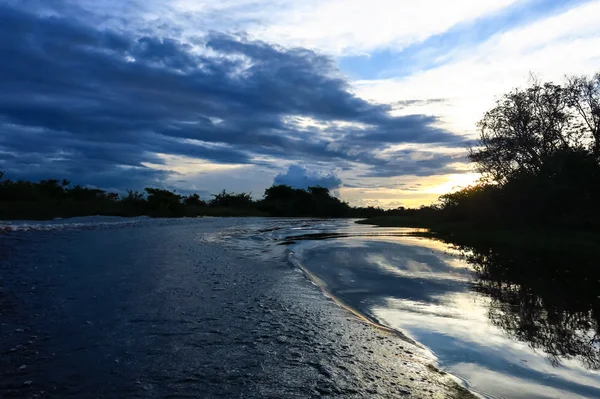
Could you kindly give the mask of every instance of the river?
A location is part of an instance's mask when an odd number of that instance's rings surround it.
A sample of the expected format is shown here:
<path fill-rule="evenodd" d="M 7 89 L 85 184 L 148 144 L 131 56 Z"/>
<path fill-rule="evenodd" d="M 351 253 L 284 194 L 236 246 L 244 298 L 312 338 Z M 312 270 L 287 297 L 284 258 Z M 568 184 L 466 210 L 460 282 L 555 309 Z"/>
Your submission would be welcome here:
<path fill-rule="evenodd" d="M 226 247 L 259 265 L 287 264 L 291 270 L 299 270 L 337 304 L 381 327 L 395 331 L 399 336 L 421 348 L 420 353 L 438 367 L 459 379 L 464 386 L 482 397 L 497 398 L 600 398 L 600 303 L 600 279 L 595 260 L 577 256 L 520 252 L 499 248 L 467 246 L 414 236 L 415 229 L 381 228 L 356 224 L 354 220 L 280 219 L 251 218 L 170 220 L 103 218 L 94 217 L 50 222 L 15 222 L 3 225 L 1 255 L 15 264 L 15 253 L 30 245 L 37 251 L 59 250 L 53 254 L 58 264 L 78 260 L 102 266 L 102 252 L 95 252 L 98 258 L 89 259 L 84 256 L 91 248 L 67 246 L 83 231 L 94 230 L 95 240 L 114 241 L 124 234 L 131 237 L 142 234 L 159 225 L 162 229 L 143 239 L 151 244 L 141 257 L 139 248 L 121 254 L 118 261 L 141 268 L 144 262 L 153 263 L 160 252 L 157 243 L 173 246 L 172 236 L 202 231 L 196 238 L 196 242 Z M 171 255 L 160 258 L 161 273 L 169 274 L 169 263 L 182 260 Z M 136 302 L 135 288 L 128 284 L 116 284 L 115 291 L 127 291 L 127 297 Z M 95 270 L 98 285 L 108 278 Z M 31 301 L 37 288 L 33 286 L 33 292 L 21 299 Z M 57 247 L 56 236 L 68 237 Z M 74 284 L 82 278 L 80 274 L 69 280 Z M 43 254 L 32 253 L 33 259 L 44 258 Z M 30 290 L 30 281 L 19 281 Z M 144 299 L 156 303 L 156 297 Z M 281 273 L 275 266 L 272 273 Z M 59 271 L 65 273 L 64 264 Z"/>

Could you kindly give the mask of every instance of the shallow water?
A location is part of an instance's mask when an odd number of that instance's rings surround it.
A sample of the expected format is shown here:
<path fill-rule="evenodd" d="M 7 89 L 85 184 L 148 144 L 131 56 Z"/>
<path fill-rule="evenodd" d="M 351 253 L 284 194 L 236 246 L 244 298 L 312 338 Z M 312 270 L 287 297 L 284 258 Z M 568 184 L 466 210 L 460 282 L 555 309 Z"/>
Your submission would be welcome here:
<path fill-rule="evenodd" d="M 514 398 L 600 397 L 600 370 L 599 305 L 600 283 L 595 260 L 575 257 L 525 253 L 517 254 L 492 248 L 459 247 L 439 241 L 407 235 L 412 229 L 380 228 L 355 224 L 351 221 L 264 221 L 232 235 L 238 245 L 265 257 L 264 243 L 284 244 L 291 263 L 305 269 L 330 294 L 378 323 L 395 329 L 427 347 L 436 358 L 440 367 L 460 378 L 469 389 L 485 397 Z"/>
<path fill-rule="evenodd" d="M 170 265 L 176 260 L 180 274 L 189 280 L 173 280 L 173 291 L 189 286 L 189 294 L 177 293 L 172 302 L 180 314 L 188 315 L 196 311 L 198 283 L 191 279 L 203 278 L 196 265 L 194 247 L 180 247 L 185 236 L 201 242 L 223 244 L 244 251 L 244 256 L 268 263 L 276 259 L 303 270 L 328 294 L 375 322 L 394 329 L 422 345 L 440 367 L 461 379 L 468 388 L 485 397 L 525 398 L 600 397 L 600 346 L 599 342 L 600 278 L 596 261 L 572 255 L 517 253 L 496 248 L 457 246 L 429 239 L 410 236 L 412 229 L 380 228 L 355 224 L 353 220 L 269 219 L 264 218 L 163 220 L 144 218 L 80 218 L 47 222 L 21 222 L 0 224 L 0 233 L 10 237 L 0 249 L 0 254 L 18 266 L 32 268 L 32 273 L 39 273 L 38 261 L 49 257 L 57 261 L 47 265 L 61 278 L 50 287 L 55 292 L 68 294 L 59 305 L 49 301 L 48 314 L 39 325 L 54 329 L 50 315 L 81 299 L 85 309 L 104 295 L 107 318 L 94 322 L 92 314 L 67 313 L 77 322 L 68 324 L 85 326 L 109 322 L 119 326 L 135 314 L 121 314 L 122 309 L 144 313 L 158 309 L 169 315 L 172 309 L 162 309 Z M 27 281 L 22 300 L 33 301 L 46 280 L 39 280 L 34 287 Z M 98 248 L 98 242 L 109 248 L 129 242 L 126 252 L 112 253 Z M 112 351 L 110 339 L 93 335 L 94 339 L 108 346 L 101 351 Z M 120 273 L 109 268 L 108 261 L 117 266 L 128 265 L 132 269 Z M 82 331 L 78 329 L 65 334 L 58 325 L 58 331 L 66 337 L 81 337 Z M 147 267 L 155 276 L 139 282 L 139 277 Z M 207 299 L 221 293 L 205 282 L 210 289 Z M 126 308 L 123 297 L 135 304 Z M 0 295 L 4 311 L 10 310 Z M 71 294 L 72 284 L 77 284 L 77 292 Z M 157 355 L 157 368 L 164 358 Z M 67 344 L 57 342 L 57 349 Z"/>

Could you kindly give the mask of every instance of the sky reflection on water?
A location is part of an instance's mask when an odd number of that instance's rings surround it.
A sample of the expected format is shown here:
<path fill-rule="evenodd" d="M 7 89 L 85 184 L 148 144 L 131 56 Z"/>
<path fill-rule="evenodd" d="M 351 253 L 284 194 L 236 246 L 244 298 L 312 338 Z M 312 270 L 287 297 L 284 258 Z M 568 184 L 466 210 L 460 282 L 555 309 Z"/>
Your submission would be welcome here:
<path fill-rule="evenodd" d="M 564 261 L 560 259 L 550 260 L 524 254 L 509 254 L 463 247 L 468 257 L 459 257 L 460 251 L 440 241 L 413 237 L 360 235 L 373 229 L 347 224 L 336 228 L 348 235 L 324 240 L 296 240 L 291 249 L 298 262 L 325 283 L 328 291 L 348 305 L 386 325 L 399 330 L 429 348 L 436 356 L 441 367 L 462 379 L 470 389 L 488 397 L 529 398 L 600 397 L 600 375 L 597 362 L 599 356 L 597 302 L 593 302 L 598 284 L 582 285 L 575 280 L 590 281 L 598 276 L 582 276 L 580 271 L 570 271 L 575 281 L 562 284 L 559 277 L 531 269 L 538 267 L 559 268 L 567 265 L 548 263 Z M 562 286 L 559 301 L 548 300 Z M 570 284 L 580 287 L 581 293 L 565 287 Z M 392 229 L 381 230 L 387 235 Z"/>

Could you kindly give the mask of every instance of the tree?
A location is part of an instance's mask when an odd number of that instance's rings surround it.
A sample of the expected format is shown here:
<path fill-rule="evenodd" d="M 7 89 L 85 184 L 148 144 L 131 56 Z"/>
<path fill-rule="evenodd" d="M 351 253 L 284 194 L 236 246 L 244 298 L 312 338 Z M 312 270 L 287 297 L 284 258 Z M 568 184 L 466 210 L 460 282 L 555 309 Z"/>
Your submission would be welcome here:
<path fill-rule="evenodd" d="M 166 216 L 178 216 L 184 213 L 183 201 L 184 197 L 173 192 L 164 189 L 152 188 L 148 187 L 144 189 L 148 195 L 147 200 L 149 209 L 152 211 L 153 215 Z"/>
<path fill-rule="evenodd" d="M 65 194 L 66 198 L 73 199 L 77 201 L 90 201 L 95 200 L 101 198 L 108 198 L 106 194 L 103 190 L 97 189 L 93 189 L 84 187 L 77 185 L 70 189 L 66 190 Z"/>
<path fill-rule="evenodd" d="M 123 196 L 120 202 L 129 213 L 138 214 L 145 214 L 148 205 L 143 193 L 136 191 L 131 190 L 127 190 L 127 195 Z"/>
<path fill-rule="evenodd" d="M 222 190 L 220 193 L 211 195 L 214 197 L 210 202 L 210 205 L 214 207 L 224 207 L 245 208 L 249 208 L 253 206 L 254 202 L 252 198 L 251 193 L 229 193 L 225 191 L 227 190 Z"/>
<path fill-rule="evenodd" d="M 523 89 L 515 89 L 498 99 L 494 108 L 487 112 L 478 124 L 480 135 L 478 146 L 470 150 L 469 158 L 477 165 L 478 170 L 489 180 L 501 185 L 518 175 L 537 175 L 545 168 L 545 164 L 557 158 L 557 154 L 568 152 L 588 152 L 600 160 L 600 72 L 592 77 L 569 77 L 564 87 L 551 83 L 541 83 L 537 80 L 533 80 L 529 88 Z"/>
<path fill-rule="evenodd" d="M 37 188 L 41 196 L 49 198 L 60 198 L 64 193 L 64 186 L 62 186 L 58 180 L 54 179 L 50 179 L 46 180 L 42 180 L 37 184 Z"/>
<path fill-rule="evenodd" d="M 494 182 L 504 184 L 517 173 L 537 174 L 542 167 L 543 162 L 556 151 L 574 146 L 577 141 L 569 127 L 572 117 L 568 109 L 567 97 L 562 87 L 551 83 L 541 84 L 535 81 L 532 86 L 524 90 L 516 89 L 497 100 L 496 106 L 486 113 L 478 125 L 480 132 L 479 147 L 470 150 L 469 159 L 477 164 L 478 171 Z"/>
<path fill-rule="evenodd" d="M 527 89 L 516 89 L 501 97 L 479 123 L 480 135 L 478 146 L 471 149 L 469 156 L 487 181 L 499 189 L 465 190 L 441 197 L 443 207 L 448 215 L 470 215 L 474 219 L 485 218 L 520 224 L 527 223 L 557 224 L 577 227 L 596 228 L 599 222 L 600 202 L 600 73 L 590 77 L 569 77 L 564 86 L 534 81 Z"/>
<path fill-rule="evenodd" d="M 295 195 L 297 190 L 287 185 L 273 185 L 265 190 L 264 197 L 266 201 L 288 201 L 292 199 Z"/>
<path fill-rule="evenodd" d="M 199 195 L 195 193 L 191 194 L 184 199 L 184 204 L 187 206 L 206 206 L 206 202 L 200 199 Z"/>
<path fill-rule="evenodd" d="M 308 188 L 308 192 L 314 196 L 317 197 L 330 197 L 330 194 L 329 189 L 326 188 L 321 186 L 309 186 Z"/>
<path fill-rule="evenodd" d="M 600 160 L 600 71 L 591 77 L 581 76 L 568 77 L 566 86 L 569 106 L 574 109 L 580 124 L 580 128 L 588 132 L 588 139 L 591 144 L 593 153 L 596 158 Z"/>

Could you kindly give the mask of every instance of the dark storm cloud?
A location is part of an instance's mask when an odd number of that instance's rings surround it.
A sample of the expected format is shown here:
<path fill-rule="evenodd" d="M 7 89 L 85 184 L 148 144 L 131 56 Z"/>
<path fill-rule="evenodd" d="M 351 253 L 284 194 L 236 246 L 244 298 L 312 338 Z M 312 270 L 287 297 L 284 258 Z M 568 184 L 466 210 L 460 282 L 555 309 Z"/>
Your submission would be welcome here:
<path fill-rule="evenodd" d="M 331 59 L 305 49 L 285 49 L 262 42 L 213 33 L 189 43 L 167 38 L 101 29 L 81 23 L 82 18 L 58 17 L 62 1 L 50 1 L 41 8 L 19 9 L 16 1 L 0 6 L 0 145 L 0 167 L 13 177 L 61 177 L 105 187 L 139 187 L 142 182 L 160 181 L 171 173 L 145 167 L 146 163 L 159 164 L 163 162 L 157 153 L 199 158 L 218 163 L 259 163 L 253 158 L 284 159 L 337 162 L 361 162 L 371 166 L 388 165 L 391 174 L 391 163 L 376 157 L 377 152 L 392 143 L 443 143 L 447 145 L 462 145 L 462 139 L 434 126 L 435 118 L 419 115 L 397 117 L 389 116 L 390 106 L 369 103 L 353 95 Z M 330 128 L 327 135 L 286 121 L 292 116 L 309 117 L 322 122 L 340 121 L 361 123 L 363 128 Z"/>
<path fill-rule="evenodd" d="M 441 174 L 462 173 L 463 171 L 451 165 L 465 161 L 465 157 L 461 156 L 419 151 L 402 150 L 394 152 L 389 158 L 393 159 L 375 167 L 371 167 L 366 173 L 359 175 L 359 177 L 391 177 L 401 175 L 428 176 L 436 174 Z"/>

